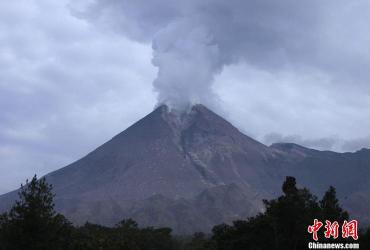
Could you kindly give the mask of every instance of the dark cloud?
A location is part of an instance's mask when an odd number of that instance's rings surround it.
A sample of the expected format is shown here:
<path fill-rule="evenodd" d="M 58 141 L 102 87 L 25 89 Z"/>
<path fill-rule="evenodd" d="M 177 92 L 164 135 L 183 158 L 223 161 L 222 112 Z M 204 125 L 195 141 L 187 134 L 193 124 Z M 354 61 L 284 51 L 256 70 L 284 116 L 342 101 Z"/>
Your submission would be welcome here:
<path fill-rule="evenodd" d="M 227 118 L 245 133 L 265 142 L 290 141 L 321 149 L 352 151 L 369 146 L 370 108 L 369 62 L 370 58 L 368 25 L 369 21 L 370 3 L 364 0 L 354 1 L 232 0 L 178 1 L 168 0 L 138 1 L 116 0 L 84 0 L 74 1 L 20 0 L 0 2 L 0 121 L 0 172 L 5 174 L 0 175 L 0 193 L 10 190 L 35 173 L 41 175 L 67 164 L 93 149 L 152 110 L 157 100 L 182 107 L 191 102 L 200 102 L 209 105 Z"/>
<path fill-rule="evenodd" d="M 154 56 L 153 63 L 159 70 L 157 78 L 154 82 L 155 90 L 159 93 L 158 98 L 159 102 L 166 102 L 174 106 L 197 102 L 210 103 L 215 99 L 212 89 L 214 78 L 227 65 L 243 62 L 265 70 L 275 72 L 288 69 L 305 71 L 307 73 L 318 71 L 322 72 L 330 78 L 333 84 L 368 85 L 370 52 L 367 45 L 370 37 L 365 31 L 366 24 L 370 21 L 370 17 L 363 14 L 370 9 L 369 1 L 309 1 L 239 0 L 223 1 L 219 0 L 199 1 L 192 0 L 184 2 L 179 1 L 157 0 L 149 3 L 145 1 L 105 0 L 98 0 L 84 13 L 90 21 L 112 29 L 139 41 L 152 42 Z"/>

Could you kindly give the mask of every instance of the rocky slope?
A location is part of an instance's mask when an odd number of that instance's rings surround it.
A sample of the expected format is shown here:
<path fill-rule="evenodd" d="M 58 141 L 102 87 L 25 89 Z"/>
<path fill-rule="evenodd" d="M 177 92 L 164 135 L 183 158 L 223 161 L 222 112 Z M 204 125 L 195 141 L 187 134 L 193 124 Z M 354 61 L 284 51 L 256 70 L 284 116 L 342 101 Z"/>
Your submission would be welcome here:
<path fill-rule="evenodd" d="M 178 233 L 189 233 L 200 230 L 209 231 L 215 224 L 253 215 L 262 209 L 261 199 L 280 195 L 280 187 L 286 175 L 294 175 L 299 181 L 320 196 L 331 185 L 337 187 L 339 195 L 345 206 L 364 221 L 369 222 L 370 200 L 370 150 L 365 149 L 358 152 L 341 154 L 332 152 L 323 152 L 305 148 L 298 145 L 283 143 L 266 146 L 243 134 L 221 117 L 201 105 L 196 105 L 186 112 L 181 113 L 169 110 L 166 106 L 161 106 L 148 115 L 83 158 L 61 169 L 46 175 L 47 180 L 54 185 L 57 209 L 78 225 L 87 221 L 110 225 L 114 224 L 124 218 L 133 218 L 143 225 L 162 226 L 171 226 Z M 17 195 L 14 192 L 0 196 L 0 210 L 6 210 Z"/>

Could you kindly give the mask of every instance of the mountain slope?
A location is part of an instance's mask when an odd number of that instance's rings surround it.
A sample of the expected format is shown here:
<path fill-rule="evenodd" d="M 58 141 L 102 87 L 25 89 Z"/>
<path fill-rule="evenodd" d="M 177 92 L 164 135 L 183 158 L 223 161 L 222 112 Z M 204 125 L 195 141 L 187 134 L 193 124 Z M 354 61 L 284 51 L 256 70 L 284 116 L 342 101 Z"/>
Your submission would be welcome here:
<path fill-rule="evenodd" d="M 199 105 L 193 108 L 190 112 L 183 115 L 169 112 L 166 106 L 162 106 L 82 159 L 62 169 L 47 175 L 47 180 L 54 184 L 56 192 L 61 193 L 65 196 L 83 195 L 87 197 L 104 198 L 108 191 L 110 196 L 121 200 L 144 199 L 156 194 L 161 194 L 170 198 L 175 198 L 179 197 L 190 198 L 207 188 L 233 183 L 237 183 L 247 191 L 253 192 L 249 183 L 255 181 L 259 175 L 265 175 L 264 168 L 254 169 L 257 164 L 263 165 L 265 155 L 269 149 L 265 146 L 242 134 L 230 124 L 204 107 Z"/>
<path fill-rule="evenodd" d="M 370 206 L 356 210 L 356 204 L 363 200 L 364 194 L 370 194 L 370 150 L 364 150 L 354 153 L 340 154 L 332 152 L 323 152 L 305 148 L 294 144 L 275 144 L 268 147 L 243 134 L 221 117 L 201 105 L 195 105 L 187 112 L 170 111 L 167 106 L 161 106 L 148 115 L 83 158 L 61 169 L 46 175 L 47 181 L 53 184 L 56 195 L 56 203 L 57 209 L 78 225 L 87 221 L 108 225 L 112 225 L 124 218 L 132 217 L 143 225 L 170 226 L 178 233 L 189 233 L 199 230 L 208 231 L 215 224 L 253 215 L 262 209 L 261 199 L 271 198 L 280 194 L 280 186 L 286 175 L 296 176 L 299 182 L 321 195 L 330 185 L 336 186 L 347 207 L 366 221 L 366 211 Z M 7 209 L 16 196 L 15 192 L 0 196 L 0 210 Z"/>

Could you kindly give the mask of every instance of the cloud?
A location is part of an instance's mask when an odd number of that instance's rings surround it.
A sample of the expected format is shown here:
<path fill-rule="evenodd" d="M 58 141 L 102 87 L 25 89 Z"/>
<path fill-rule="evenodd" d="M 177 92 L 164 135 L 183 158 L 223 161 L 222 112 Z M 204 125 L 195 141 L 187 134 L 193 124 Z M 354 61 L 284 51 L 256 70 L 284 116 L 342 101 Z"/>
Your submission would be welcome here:
<path fill-rule="evenodd" d="M 343 144 L 342 149 L 345 151 L 353 151 L 358 150 L 362 148 L 366 148 L 370 149 L 370 135 L 362 138 L 357 138 L 349 140 L 348 140 Z"/>
<path fill-rule="evenodd" d="M 329 149 L 337 151 L 347 151 L 342 146 L 345 141 L 369 136 L 370 119 L 365 119 L 370 113 L 370 92 L 367 86 L 359 86 L 343 84 L 333 85 L 329 77 L 321 72 L 311 72 L 292 70 L 285 70 L 278 73 L 268 72 L 247 64 L 241 64 L 226 67 L 216 80 L 214 89 L 218 95 L 222 96 L 222 107 L 229 113 L 223 114 L 243 132 L 257 139 L 266 143 L 289 141 L 291 135 L 297 135 L 302 138 L 298 142 L 306 146 L 321 149 Z M 280 134 L 284 138 L 271 140 L 266 140 L 266 136 L 273 132 Z M 323 137 L 328 147 L 324 148 L 324 144 L 318 145 L 312 141 L 322 140 Z M 350 149 L 354 151 L 360 149 L 360 147 Z"/>
<path fill-rule="evenodd" d="M 328 76 L 333 84 L 368 85 L 370 52 L 367 45 L 370 41 L 370 35 L 365 31 L 370 19 L 365 13 L 370 10 L 370 2 L 363 0 L 354 2 L 342 1 L 300 1 L 286 0 L 277 2 L 272 0 L 247 1 L 237 0 L 225 1 L 217 0 L 199 1 L 191 0 L 187 2 L 163 0 L 150 1 L 96 0 L 83 15 L 93 23 L 112 30 L 138 41 L 153 43 L 153 63 L 158 69 L 158 75 L 153 86 L 158 93 L 158 101 L 172 105 L 187 106 L 183 103 L 201 102 L 212 105 L 215 94 L 212 89 L 214 78 L 227 66 L 243 62 L 270 72 L 279 72 L 286 69 L 310 72 L 320 71 Z"/>
<path fill-rule="evenodd" d="M 291 140 L 314 148 L 353 151 L 368 146 L 370 103 L 369 49 L 370 35 L 367 31 L 370 8 L 368 1 L 324 1 L 222 0 L 188 1 L 158 0 L 147 1 L 107 0 L 52 1 L 40 0 L 0 1 L 0 131 L 0 174 L 0 193 L 16 188 L 18 184 L 35 173 L 41 175 L 66 165 L 84 155 L 152 110 L 156 102 L 164 102 L 184 108 L 188 103 L 200 102 L 209 106 L 228 119 L 245 133 L 261 141 Z"/>
<path fill-rule="evenodd" d="M 102 33 L 85 21 L 74 17 L 67 7 L 68 1 L 22 1 L 0 2 L 0 41 L 0 173 L 0 193 L 18 187 L 21 182 L 35 174 L 42 175 L 68 164 L 87 153 L 152 110 L 155 102 L 155 96 L 152 92 L 151 82 L 155 76 L 154 68 L 150 65 L 151 55 L 151 47 L 131 41 L 122 36 Z"/>
<path fill-rule="evenodd" d="M 278 133 L 270 133 L 265 136 L 263 141 L 267 144 L 265 145 L 270 145 L 274 143 L 293 143 L 306 146 L 306 147 L 313 148 L 321 150 L 333 150 L 336 145 L 338 141 L 338 139 L 334 138 L 329 138 L 307 139 L 303 139 L 302 136 L 298 135 L 292 135 L 284 136 Z"/>
<path fill-rule="evenodd" d="M 277 133 L 272 133 L 265 135 L 262 141 L 267 145 L 270 145 L 274 143 L 293 143 L 315 149 L 320 150 L 327 150 L 345 152 L 354 152 L 359 150 L 363 148 L 370 148 L 370 136 L 367 136 L 360 138 L 345 140 L 338 137 L 331 137 L 311 139 L 306 139 L 299 135 L 284 135 Z"/>

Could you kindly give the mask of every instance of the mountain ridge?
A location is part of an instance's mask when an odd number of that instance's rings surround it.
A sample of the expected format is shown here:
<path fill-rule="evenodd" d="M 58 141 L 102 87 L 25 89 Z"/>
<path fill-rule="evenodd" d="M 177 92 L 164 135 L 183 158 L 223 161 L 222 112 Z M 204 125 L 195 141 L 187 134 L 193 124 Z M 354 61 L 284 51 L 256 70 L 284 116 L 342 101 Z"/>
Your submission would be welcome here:
<path fill-rule="evenodd" d="M 336 187 L 347 208 L 366 221 L 370 219 L 364 212 L 366 208 L 357 213 L 354 206 L 361 201 L 364 192 L 370 194 L 366 187 L 370 180 L 370 150 L 361 150 L 352 154 L 313 150 L 293 143 L 278 143 L 267 146 L 242 133 L 230 123 L 202 105 L 195 105 L 186 112 L 182 113 L 162 105 L 149 114 L 90 153 L 69 165 L 46 175 L 46 180 L 53 185 L 56 196 L 56 209 L 77 224 L 87 221 L 111 225 L 124 218 L 132 217 L 142 224 L 152 226 L 172 226 L 176 232 L 186 234 L 198 230 L 209 231 L 214 224 L 252 216 L 263 209 L 262 200 L 275 197 L 281 193 L 280 186 L 286 175 L 295 176 L 299 182 L 311 189 L 315 194 L 320 195 L 331 185 Z M 5 210 L 16 197 L 16 192 L 0 195 L 0 210 Z M 351 199 L 344 199 L 351 192 L 355 194 Z M 356 169 L 352 177 L 347 174 Z M 336 172 L 336 176 L 330 176 L 330 172 Z M 366 184 L 359 185 L 359 180 Z"/>

